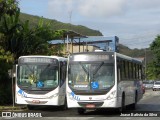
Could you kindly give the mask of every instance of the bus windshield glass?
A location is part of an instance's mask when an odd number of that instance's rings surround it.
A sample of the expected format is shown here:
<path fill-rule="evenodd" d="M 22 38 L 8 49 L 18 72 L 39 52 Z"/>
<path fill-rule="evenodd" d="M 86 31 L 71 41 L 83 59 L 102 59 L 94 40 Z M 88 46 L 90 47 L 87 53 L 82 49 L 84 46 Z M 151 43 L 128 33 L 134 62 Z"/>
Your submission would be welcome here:
<path fill-rule="evenodd" d="M 68 83 L 72 90 L 77 90 L 94 91 L 98 91 L 105 90 L 111 88 L 114 84 L 114 64 L 112 63 L 105 62 L 101 61 L 97 62 L 73 62 L 73 60 L 70 64 L 69 69 L 69 74 L 68 72 L 69 77 L 68 79 Z"/>
<path fill-rule="evenodd" d="M 52 89 L 57 87 L 58 85 L 58 63 L 57 65 L 50 63 L 23 63 L 18 66 L 17 77 L 17 82 L 18 86 L 22 88 L 23 89 L 33 90 L 44 89 Z"/>

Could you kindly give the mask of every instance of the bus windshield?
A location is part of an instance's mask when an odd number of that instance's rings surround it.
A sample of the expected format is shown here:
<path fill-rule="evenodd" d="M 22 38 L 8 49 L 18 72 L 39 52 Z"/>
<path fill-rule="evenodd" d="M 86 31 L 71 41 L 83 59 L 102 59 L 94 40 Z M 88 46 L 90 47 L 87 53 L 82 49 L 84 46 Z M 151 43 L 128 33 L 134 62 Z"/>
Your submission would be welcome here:
<path fill-rule="evenodd" d="M 92 91 L 98 91 L 105 90 L 111 88 L 114 84 L 114 65 L 113 63 L 95 62 L 90 63 L 84 62 L 72 62 L 71 64 L 70 62 L 68 77 L 69 75 L 68 82 L 68 83 L 71 88 L 71 89 L 75 90 Z"/>
<path fill-rule="evenodd" d="M 26 89 L 30 90 L 47 89 L 52 89 L 58 86 L 58 66 L 57 66 L 53 64 L 45 64 L 47 63 L 43 64 L 37 64 L 35 63 L 33 64 L 24 63 L 18 66 L 17 81 L 18 86 L 24 89 L 26 88 Z"/>

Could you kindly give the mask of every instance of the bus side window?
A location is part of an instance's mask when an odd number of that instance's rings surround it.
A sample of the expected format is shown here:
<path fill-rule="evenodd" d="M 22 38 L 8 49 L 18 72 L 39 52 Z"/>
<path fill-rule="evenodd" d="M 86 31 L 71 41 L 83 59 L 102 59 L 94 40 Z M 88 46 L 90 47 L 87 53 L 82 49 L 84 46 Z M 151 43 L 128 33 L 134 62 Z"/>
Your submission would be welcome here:
<path fill-rule="evenodd" d="M 118 76 L 117 77 L 118 81 L 121 81 L 121 77 L 120 72 L 121 74 L 120 68 L 118 68 L 118 75 L 117 73 Z"/>
<path fill-rule="evenodd" d="M 117 80 L 120 81 L 121 79 L 121 63 L 119 59 L 117 62 Z"/>

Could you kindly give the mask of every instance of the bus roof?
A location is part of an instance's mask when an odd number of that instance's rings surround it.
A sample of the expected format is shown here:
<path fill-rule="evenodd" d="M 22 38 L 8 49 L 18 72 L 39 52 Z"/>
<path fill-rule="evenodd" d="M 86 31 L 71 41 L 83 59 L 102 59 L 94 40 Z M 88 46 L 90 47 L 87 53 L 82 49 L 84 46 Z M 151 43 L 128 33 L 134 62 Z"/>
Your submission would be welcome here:
<path fill-rule="evenodd" d="M 24 58 L 30 58 L 28 57 L 32 58 L 36 57 L 40 57 L 43 58 L 41 57 L 47 58 L 45 57 L 50 58 L 54 58 L 60 61 L 62 61 L 66 60 L 67 62 L 67 58 L 58 56 L 49 56 L 45 55 L 47 56 L 43 55 L 28 55 L 26 56 L 20 56 L 19 59 Z"/>
<path fill-rule="evenodd" d="M 69 55 L 75 55 L 88 54 L 111 54 L 115 55 L 120 58 L 126 60 L 134 62 L 142 63 L 142 60 L 138 59 L 139 58 L 134 58 L 126 55 L 115 52 L 111 51 L 99 51 L 95 52 L 87 52 L 73 53 Z"/>
<path fill-rule="evenodd" d="M 117 53 L 116 52 L 116 56 L 120 58 L 125 59 L 130 61 L 142 63 L 142 60 L 138 59 L 139 58 L 134 58 L 123 54 Z"/>

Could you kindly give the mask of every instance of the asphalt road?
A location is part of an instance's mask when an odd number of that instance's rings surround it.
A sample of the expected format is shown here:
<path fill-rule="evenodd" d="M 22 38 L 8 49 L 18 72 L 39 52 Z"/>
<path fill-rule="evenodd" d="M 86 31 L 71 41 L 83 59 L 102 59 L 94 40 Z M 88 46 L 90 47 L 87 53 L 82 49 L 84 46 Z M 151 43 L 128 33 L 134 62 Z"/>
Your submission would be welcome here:
<path fill-rule="evenodd" d="M 158 91 L 146 90 L 145 94 L 144 94 L 142 99 L 138 102 L 137 107 L 137 109 L 133 111 L 129 110 L 128 110 L 124 113 L 123 114 L 114 109 L 108 109 L 91 111 L 87 111 L 84 115 L 80 115 L 78 114 L 76 109 L 69 109 L 64 111 L 59 108 L 53 107 L 36 107 L 38 108 L 34 110 L 22 111 L 20 112 L 24 114 L 24 117 L 27 112 L 27 117 L 29 112 L 31 116 L 33 113 L 37 114 L 38 118 L 31 118 L 33 117 L 28 118 L 28 117 L 22 119 L 34 119 L 37 120 L 44 119 L 44 118 L 48 120 L 52 119 L 53 120 L 61 120 L 65 119 L 70 120 L 82 120 L 80 119 L 87 120 L 91 120 L 89 119 L 95 120 L 100 119 L 104 120 L 107 116 L 107 119 L 119 119 L 117 120 L 126 119 L 135 119 L 139 118 L 142 120 L 150 119 L 154 120 L 155 119 L 159 120 L 160 114 L 160 91 Z M 1 119 L 9 119 L 2 117 L 4 118 L 0 118 Z M 8 118 L 11 119 L 18 119 L 16 118 Z M 159 115 L 159 117 L 156 116 Z M 23 118 L 19 118 L 21 119 Z M 13 112 L 12 113 L 13 115 Z M 132 117 L 133 116 L 135 117 Z"/>

